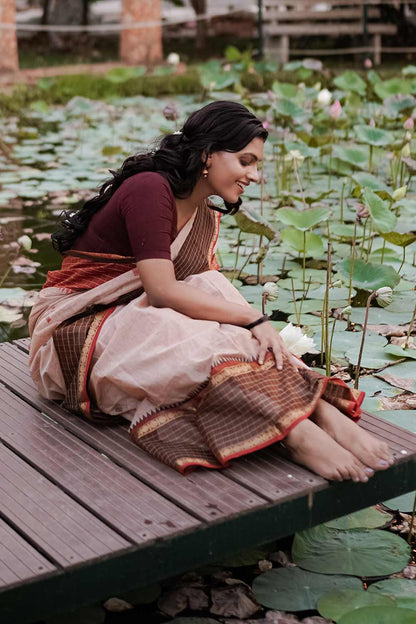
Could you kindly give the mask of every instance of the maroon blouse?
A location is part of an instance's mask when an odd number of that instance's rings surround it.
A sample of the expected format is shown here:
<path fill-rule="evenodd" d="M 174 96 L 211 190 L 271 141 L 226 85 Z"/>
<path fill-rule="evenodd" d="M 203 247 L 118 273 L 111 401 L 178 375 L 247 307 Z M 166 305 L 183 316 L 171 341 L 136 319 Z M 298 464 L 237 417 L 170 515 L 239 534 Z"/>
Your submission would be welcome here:
<path fill-rule="evenodd" d="M 175 199 L 169 184 L 163 176 L 154 172 L 143 172 L 132 176 L 123 182 L 104 207 L 93 216 L 86 230 L 76 241 L 72 248 L 81 251 L 115 254 L 125 256 L 134 256 L 136 261 L 153 258 L 171 259 L 170 248 L 171 244 L 177 235 L 177 215 Z"/>

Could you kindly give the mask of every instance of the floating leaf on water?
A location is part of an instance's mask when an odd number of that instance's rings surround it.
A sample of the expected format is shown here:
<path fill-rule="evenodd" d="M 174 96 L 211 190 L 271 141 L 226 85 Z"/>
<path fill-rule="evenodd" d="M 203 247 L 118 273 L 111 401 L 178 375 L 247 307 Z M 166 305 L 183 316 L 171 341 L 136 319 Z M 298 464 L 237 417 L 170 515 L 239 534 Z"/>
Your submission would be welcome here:
<path fill-rule="evenodd" d="M 346 530 L 360 528 L 364 528 L 369 529 L 382 527 L 392 520 L 392 516 L 385 512 L 379 510 L 374 507 L 369 507 L 359 511 L 349 514 L 337 519 L 329 521 L 324 523 L 325 526 L 335 529 Z"/>
<path fill-rule="evenodd" d="M 384 191 L 390 194 L 392 193 L 392 190 L 383 180 L 376 176 L 367 172 L 356 172 L 352 174 L 352 179 L 363 188 L 366 187 L 373 191 Z"/>
<path fill-rule="evenodd" d="M 364 143 L 374 146 L 378 146 L 382 147 L 394 143 L 394 135 L 390 132 L 381 128 L 374 127 L 369 125 L 359 125 L 354 127 L 354 131 L 358 141 Z"/>
<path fill-rule="evenodd" d="M 364 169 L 368 166 L 369 158 L 369 148 L 365 145 L 351 145 L 349 146 L 335 145 L 333 149 L 333 156 L 341 160 L 346 162 L 356 169 Z"/>
<path fill-rule="evenodd" d="M 395 357 L 401 358 L 405 358 L 416 359 L 416 349 L 405 349 L 398 345 L 394 344 L 389 344 L 384 349 L 386 353 Z"/>
<path fill-rule="evenodd" d="M 337 590 L 325 593 L 318 602 L 318 611 L 323 617 L 331 619 L 337 622 L 345 614 L 357 609 L 370 606 L 395 606 L 395 601 L 392 597 L 380 594 L 372 593 L 362 590 Z"/>
<path fill-rule="evenodd" d="M 411 492 L 382 502 L 388 509 L 393 511 L 397 510 L 401 512 L 408 513 L 412 513 L 416 492 Z M 414 589 L 414 581 L 409 581 L 412 585 Z M 416 596 L 415 599 L 416 602 Z"/>
<path fill-rule="evenodd" d="M 325 592 L 336 589 L 354 589 L 358 590 L 363 587 L 360 579 L 343 576 L 318 574 L 296 567 L 290 568 L 276 568 L 258 576 L 253 583 L 253 591 L 257 601 L 268 608 L 287 611 L 299 611 L 316 609 L 318 601 Z"/>
<path fill-rule="evenodd" d="M 292 558 L 295 563 L 310 571 L 326 574 L 343 574 L 361 576 L 381 576 L 400 571 L 407 565 L 410 555 L 410 546 L 399 536 L 380 530 L 356 530 L 342 531 L 329 528 L 323 525 L 297 533 L 295 536 L 292 548 Z M 383 557 L 379 556 L 382 551 Z"/>
<path fill-rule="evenodd" d="M 416 610 L 416 584 L 414 580 L 399 578 L 391 578 L 371 584 L 368 591 L 375 594 L 381 593 L 380 594 L 394 597 L 397 602 L 397 606 L 402 608 Z M 416 623 L 416 617 L 414 614 L 415 621 Z"/>
<path fill-rule="evenodd" d="M 416 615 L 411 612 L 410 610 L 397 607 L 379 606 L 373 606 L 371 607 L 364 607 L 347 613 L 338 620 L 338 624 L 416 624 Z"/>
<path fill-rule="evenodd" d="M 366 187 L 363 192 L 363 200 L 366 206 L 369 208 L 372 220 L 376 230 L 381 233 L 391 233 L 395 226 L 397 221 L 396 215 L 391 211 L 386 203 L 375 193 Z"/>
<path fill-rule="evenodd" d="M 359 259 L 355 259 L 353 267 L 352 283 L 355 288 L 372 291 L 385 286 L 392 288 L 400 281 L 400 277 L 396 271 L 390 266 L 377 264 L 367 263 Z M 337 269 L 341 275 L 349 281 L 351 258 L 347 258 L 336 265 Z"/>

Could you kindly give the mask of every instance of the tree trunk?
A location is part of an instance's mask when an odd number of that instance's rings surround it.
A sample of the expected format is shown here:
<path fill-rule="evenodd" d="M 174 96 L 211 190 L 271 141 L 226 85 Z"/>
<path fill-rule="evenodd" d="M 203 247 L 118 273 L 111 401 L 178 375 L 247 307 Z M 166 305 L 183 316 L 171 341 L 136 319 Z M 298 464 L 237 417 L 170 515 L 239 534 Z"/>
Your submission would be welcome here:
<path fill-rule="evenodd" d="M 19 70 L 18 63 L 17 40 L 15 24 L 15 4 L 14 0 L 1 0 L 0 5 L 0 25 L 12 25 L 12 28 L 0 29 L 0 70 L 15 71 Z"/>
<path fill-rule="evenodd" d="M 196 36 L 195 47 L 198 52 L 203 52 L 205 48 L 206 44 L 207 34 L 207 19 L 202 19 L 196 21 Z M 191 0 L 192 6 L 197 16 L 206 14 L 207 6 L 207 0 Z"/>
<path fill-rule="evenodd" d="M 161 4 L 160 0 L 122 0 L 122 11 L 121 22 L 123 25 L 136 22 L 158 22 L 159 24 L 154 26 L 141 28 L 127 29 L 121 30 L 120 41 L 120 58 L 122 62 L 133 65 L 142 64 L 155 64 L 163 59 L 162 42 L 161 13 Z"/>

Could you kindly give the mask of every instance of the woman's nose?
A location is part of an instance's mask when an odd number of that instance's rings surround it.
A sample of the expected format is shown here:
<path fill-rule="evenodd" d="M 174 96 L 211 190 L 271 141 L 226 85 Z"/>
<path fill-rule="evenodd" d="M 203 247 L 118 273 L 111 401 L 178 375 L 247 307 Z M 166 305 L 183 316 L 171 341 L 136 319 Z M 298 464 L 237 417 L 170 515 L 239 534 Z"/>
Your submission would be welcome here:
<path fill-rule="evenodd" d="M 258 170 L 257 165 L 253 165 L 250 169 L 248 174 L 248 178 L 253 182 L 258 182 L 259 180 L 259 174 Z"/>

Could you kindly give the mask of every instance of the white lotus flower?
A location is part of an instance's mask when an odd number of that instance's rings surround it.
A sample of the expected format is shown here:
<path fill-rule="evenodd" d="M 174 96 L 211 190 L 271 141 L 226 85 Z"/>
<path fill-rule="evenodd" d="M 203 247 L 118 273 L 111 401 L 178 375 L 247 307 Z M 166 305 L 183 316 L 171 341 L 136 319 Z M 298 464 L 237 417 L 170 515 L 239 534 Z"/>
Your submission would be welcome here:
<path fill-rule="evenodd" d="M 266 282 L 263 286 L 262 293 L 268 296 L 266 298 L 270 301 L 274 301 L 278 299 L 278 295 L 279 291 L 277 284 L 274 282 Z"/>
<path fill-rule="evenodd" d="M 318 103 L 322 106 L 326 106 L 329 105 L 332 99 L 332 94 L 328 89 L 324 88 L 318 94 L 317 99 Z"/>
<path fill-rule="evenodd" d="M 17 240 L 18 244 L 26 250 L 30 250 L 32 246 L 32 242 L 29 236 L 25 235 L 21 235 Z"/>
<path fill-rule="evenodd" d="M 407 189 L 407 185 L 406 185 L 396 189 L 393 193 L 392 197 L 393 201 L 398 201 L 402 199 L 406 196 Z"/>
<path fill-rule="evenodd" d="M 180 61 L 180 55 L 174 52 L 171 52 L 168 56 L 166 60 L 169 65 L 174 65 L 174 66 L 178 65 Z"/>
<path fill-rule="evenodd" d="M 383 307 L 385 307 L 391 304 L 393 297 L 393 292 L 391 288 L 387 286 L 386 287 L 382 287 L 377 290 L 376 293 L 376 300 L 379 305 Z"/>
<path fill-rule="evenodd" d="M 280 331 L 280 335 L 289 351 L 299 357 L 306 353 L 319 353 L 312 338 L 306 336 L 300 328 L 290 323 Z"/>

